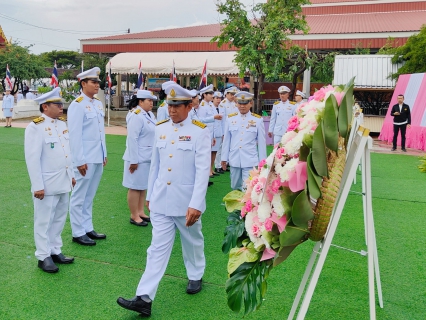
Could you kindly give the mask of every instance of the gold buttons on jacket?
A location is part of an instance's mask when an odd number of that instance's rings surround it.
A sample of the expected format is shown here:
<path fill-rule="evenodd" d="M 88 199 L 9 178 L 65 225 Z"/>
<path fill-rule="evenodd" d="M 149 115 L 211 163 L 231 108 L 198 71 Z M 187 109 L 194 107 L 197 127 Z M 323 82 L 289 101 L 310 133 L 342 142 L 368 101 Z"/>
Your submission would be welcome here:
<path fill-rule="evenodd" d="M 169 173 L 171 171 L 173 170 L 170 168 L 168 168 Z"/>
<path fill-rule="evenodd" d="M 171 154 L 168 156 L 171 158 L 174 156 Z"/>
<path fill-rule="evenodd" d="M 173 140 L 172 139 L 171 144 L 174 144 L 176 142 Z"/>
<path fill-rule="evenodd" d="M 170 185 L 171 184 L 170 180 L 168 183 L 167 181 L 167 185 Z"/>

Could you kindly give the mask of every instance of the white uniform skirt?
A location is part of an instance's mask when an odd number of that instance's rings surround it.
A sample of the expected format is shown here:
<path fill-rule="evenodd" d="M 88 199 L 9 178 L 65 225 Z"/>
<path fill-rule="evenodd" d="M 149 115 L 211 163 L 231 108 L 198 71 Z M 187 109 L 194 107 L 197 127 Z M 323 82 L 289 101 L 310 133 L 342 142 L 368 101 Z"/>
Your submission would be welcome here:
<path fill-rule="evenodd" d="M 4 117 L 8 118 L 13 116 L 12 112 L 10 108 L 5 108 L 4 110 L 3 108 Z"/>
<path fill-rule="evenodd" d="M 129 170 L 130 165 L 130 161 L 124 161 L 124 165 L 123 180 L 122 185 L 127 188 L 135 190 L 146 190 L 148 185 L 148 179 L 150 166 L 150 162 L 146 163 L 139 163 L 137 169 L 131 174 Z"/>
<path fill-rule="evenodd" d="M 216 140 L 216 142 L 214 146 L 212 146 L 212 151 L 219 151 L 221 147 L 222 143 L 222 137 L 215 138 Z"/>

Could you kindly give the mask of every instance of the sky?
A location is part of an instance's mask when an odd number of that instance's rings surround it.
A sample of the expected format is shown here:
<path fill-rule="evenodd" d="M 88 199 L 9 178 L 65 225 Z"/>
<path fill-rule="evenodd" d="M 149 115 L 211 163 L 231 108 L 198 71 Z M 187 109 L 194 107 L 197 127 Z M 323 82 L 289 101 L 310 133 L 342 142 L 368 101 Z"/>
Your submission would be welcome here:
<path fill-rule="evenodd" d="M 80 47 L 79 39 L 83 39 L 127 33 L 129 27 L 131 33 L 190 26 L 218 23 L 221 18 L 216 9 L 216 0 L 122 0 L 116 1 L 104 0 L 0 0 L 0 24 L 8 40 L 16 41 L 23 46 L 33 45 L 30 52 L 37 54 L 54 50 L 73 50 L 78 51 Z M 254 3 L 265 2 L 260 0 L 240 0 L 250 8 Z"/>

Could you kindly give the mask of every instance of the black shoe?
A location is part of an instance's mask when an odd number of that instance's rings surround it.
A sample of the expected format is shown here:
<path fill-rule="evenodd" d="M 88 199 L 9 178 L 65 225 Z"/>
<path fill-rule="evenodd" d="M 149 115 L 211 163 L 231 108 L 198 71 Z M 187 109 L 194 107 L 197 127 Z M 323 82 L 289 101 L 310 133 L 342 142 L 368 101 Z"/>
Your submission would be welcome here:
<path fill-rule="evenodd" d="M 214 172 L 211 174 L 214 176 L 219 176 L 221 174 Z"/>
<path fill-rule="evenodd" d="M 70 257 L 66 257 L 61 253 L 57 255 L 53 255 L 52 253 L 51 257 L 54 262 L 62 264 L 70 264 L 74 262 L 74 258 Z"/>
<path fill-rule="evenodd" d="M 395 151 L 396 149 L 397 148 L 392 148 L 391 151 Z"/>
<path fill-rule="evenodd" d="M 218 168 L 217 170 L 216 168 L 216 172 L 220 174 L 224 174 L 225 172 L 222 168 Z"/>
<path fill-rule="evenodd" d="M 44 272 L 51 273 L 55 273 L 59 271 L 59 268 L 56 266 L 51 257 L 47 257 L 42 261 L 39 260 L 38 263 L 38 267 L 42 269 Z"/>
<path fill-rule="evenodd" d="M 208 187 L 212 186 L 214 183 L 209 181 L 208 183 Z"/>
<path fill-rule="evenodd" d="M 201 291 L 202 287 L 202 279 L 200 280 L 189 280 L 188 283 L 186 291 L 189 294 L 195 294 Z"/>
<path fill-rule="evenodd" d="M 77 237 L 73 237 L 72 241 L 82 245 L 88 246 L 92 246 L 96 245 L 96 242 L 91 239 L 86 235 L 82 235 L 84 236 Z"/>
<path fill-rule="evenodd" d="M 118 305 L 126 309 L 138 312 L 139 313 L 144 316 L 150 316 L 151 314 L 152 301 L 149 297 L 148 295 L 143 295 L 141 296 L 137 296 L 130 300 L 127 300 L 121 297 L 120 296 L 117 300 Z"/>
<path fill-rule="evenodd" d="M 407 152 L 407 150 L 405 148 L 400 150 L 404 151 L 402 152 Z"/>
<path fill-rule="evenodd" d="M 106 235 L 105 234 L 97 233 L 97 232 L 93 230 L 91 231 L 86 233 L 87 236 L 92 239 L 97 240 L 102 239 L 106 239 Z"/>
<path fill-rule="evenodd" d="M 144 217 L 140 216 L 140 218 L 144 221 L 149 223 L 150 221 L 151 223 L 150 217 Z"/>
<path fill-rule="evenodd" d="M 148 223 L 146 221 L 142 220 L 143 221 L 139 222 L 134 221 L 131 217 L 130 219 L 130 223 L 137 226 L 148 226 Z"/>

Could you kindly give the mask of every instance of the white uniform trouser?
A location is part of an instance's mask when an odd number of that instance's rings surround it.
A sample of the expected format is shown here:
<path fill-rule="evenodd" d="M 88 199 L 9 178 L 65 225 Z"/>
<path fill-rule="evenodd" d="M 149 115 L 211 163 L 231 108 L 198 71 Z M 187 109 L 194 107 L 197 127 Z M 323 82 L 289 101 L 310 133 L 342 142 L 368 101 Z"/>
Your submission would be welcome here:
<path fill-rule="evenodd" d="M 274 145 L 279 144 L 277 143 L 281 142 L 282 135 L 274 135 Z"/>
<path fill-rule="evenodd" d="M 220 139 L 216 141 L 220 141 L 220 143 L 219 148 L 217 152 L 214 164 L 216 169 L 218 169 L 222 168 L 221 164 L 221 160 L 222 146 L 223 139 Z"/>
<path fill-rule="evenodd" d="M 91 163 L 87 164 L 88 168 L 84 177 L 79 172 L 77 168 L 74 169 L 76 184 L 70 198 L 70 218 L 73 237 L 79 237 L 93 230 L 92 215 L 93 200 L 95 196 L 103 171 L 103 164 L 94 164 Z"/>
<path fill-rule="evenodd" d="M 165 272 L 172 250 L 175 238 L 176 228 L 179 229 L 181 239 L 183 258 L 189 280 L 200 280 L 203 276 L 205 267 L 204 244 L 204 238 L 201 230 L 202 228 L 201 219 L 190 227 L 186 227 L 186 216 L 181 216 L 177 217 L 167 216 L 157 213 L 151 213 L 150 217 L 153 228 L 152 231 L 152 239 L 151 244 L 147 251 L 147 261 L 145 270 L 141 278 L 136 291 L 136 296 L 147 295 L 154 300 L 159 284 Z"/>
<path fill-rule="evenodd" d="M 241 168 L 237 167 L 232 167 L 231 165 L 230 170 L 231 184 L 231 188 L 234 190 L 241 190 L 246 189 L 246 185 L 245 182 L 249 177 L 250 170 L 252 170 L 252 167 Z"/>
<path fill-rule="evenodd" d="M 43 201 L 33 197 L 34 205 L 34 236 L 36 248 L 35 255 L 37 259 L 41 261 L 53 254 L 57 255 L 57 254 L 61 253 L 62 241 L 61 236 L 67 216 L 69 200 L 69 192 L 56 195 L 50 195 L 44 196 Z"/>

